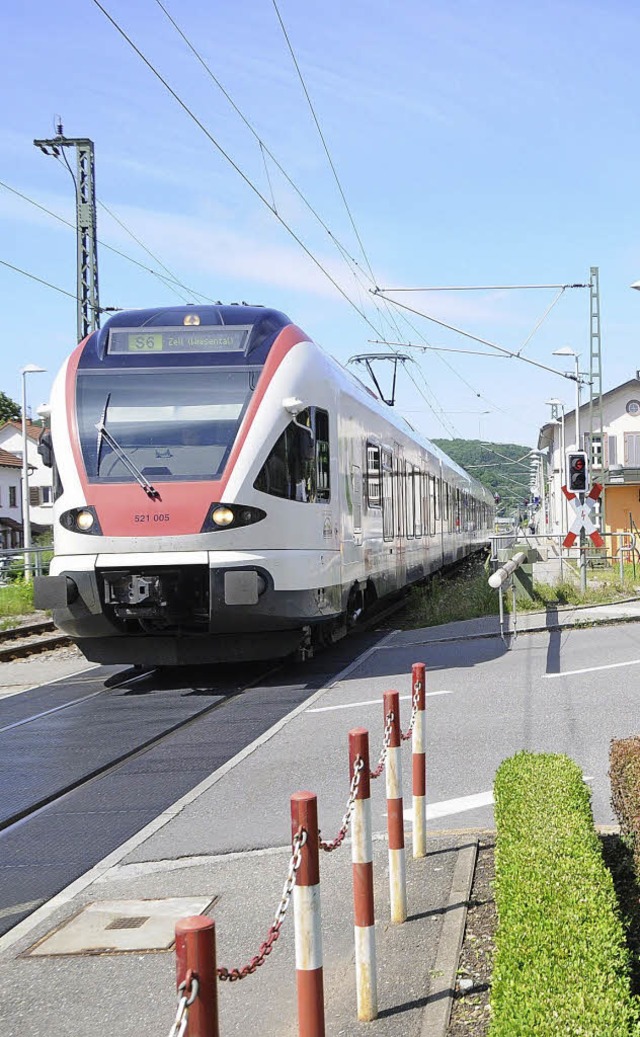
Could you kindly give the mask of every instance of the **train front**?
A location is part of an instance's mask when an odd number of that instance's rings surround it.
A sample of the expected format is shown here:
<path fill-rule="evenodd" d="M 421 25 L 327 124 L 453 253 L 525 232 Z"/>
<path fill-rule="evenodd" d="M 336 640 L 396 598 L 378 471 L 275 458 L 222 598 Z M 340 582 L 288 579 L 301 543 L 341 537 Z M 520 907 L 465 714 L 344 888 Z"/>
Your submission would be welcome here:
<path fill-rule="evenodd" d="M 246 453 L 273 431 L 263 400 L 289 352 L 305 337 L 283 314 L 265 308 L 233 305 L 130 311 L 113 317 L 76 349 L 57 378 L 51 400 L 54 477 L 54 555 L 50 576 L 36 581 L 37 607 L 52 609 L 56 624 L 70 634 L 89 660 L 165 666 L 237 658 L 264 658 L 292 651 L 300 641 L 300 616 L 273 606 L 273 572 L 254 544 L 269 548 L 269 533 L 256 532 L 266 519 L 265 496 L 253 488 L 256 471 Z"/>

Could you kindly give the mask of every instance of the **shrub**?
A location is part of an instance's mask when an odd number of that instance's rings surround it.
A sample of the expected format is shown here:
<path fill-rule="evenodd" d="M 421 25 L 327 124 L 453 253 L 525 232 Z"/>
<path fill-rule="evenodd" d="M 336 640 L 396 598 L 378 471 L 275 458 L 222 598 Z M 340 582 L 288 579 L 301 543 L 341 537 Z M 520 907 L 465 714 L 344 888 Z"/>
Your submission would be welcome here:
<path fill-rule="evenodd" d="M 496 902 L 499 919 L 491 1000 L 492 1013 L 491 1037 L 513 1037 L 534 1034 L 538 1037 L 616 1037 L 637 1033 L 637 1014 L 629 983 L 629 957 L 610 873 L 606 869 L 591 814 L 588 790 L 577 765 L 565 756 L 522 752 L 500 764 L 495 780 L 496 826 Z"/>
<path fill-rule="evenodd" d="M 635 877 L 640 881 L 640 736 L 623 739 L 612 740 L 610 747 L 610 768 L 609 773 L 612 796 L 612 806 L 620 824 L 621 832 L 630 844 L 633 853 Z"/>

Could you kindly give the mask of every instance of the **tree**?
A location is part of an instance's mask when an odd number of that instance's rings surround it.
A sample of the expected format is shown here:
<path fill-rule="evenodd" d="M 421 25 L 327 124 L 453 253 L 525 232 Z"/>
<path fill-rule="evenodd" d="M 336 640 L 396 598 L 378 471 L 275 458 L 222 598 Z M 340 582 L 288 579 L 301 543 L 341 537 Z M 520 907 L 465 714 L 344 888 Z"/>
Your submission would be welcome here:
<path fill-rule="evenodd" d="M 21 417 L 21 407 L 8 396 L 0 390 L 0 424 L 10 420 L 19 420 Z"/>

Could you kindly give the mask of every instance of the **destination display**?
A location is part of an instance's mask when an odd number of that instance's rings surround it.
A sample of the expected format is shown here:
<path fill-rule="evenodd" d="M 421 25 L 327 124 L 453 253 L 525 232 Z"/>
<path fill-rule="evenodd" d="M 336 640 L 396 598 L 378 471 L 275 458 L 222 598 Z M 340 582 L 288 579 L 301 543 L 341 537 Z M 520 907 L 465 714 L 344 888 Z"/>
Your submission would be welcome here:
<path fill-rule="evenodd" d="M 107 350 L 108 354 L 147 354 L 243 352 L 251 326 L 213 327 L 194 326 L 188 327 L 119 328 L 110 330 Z"/>

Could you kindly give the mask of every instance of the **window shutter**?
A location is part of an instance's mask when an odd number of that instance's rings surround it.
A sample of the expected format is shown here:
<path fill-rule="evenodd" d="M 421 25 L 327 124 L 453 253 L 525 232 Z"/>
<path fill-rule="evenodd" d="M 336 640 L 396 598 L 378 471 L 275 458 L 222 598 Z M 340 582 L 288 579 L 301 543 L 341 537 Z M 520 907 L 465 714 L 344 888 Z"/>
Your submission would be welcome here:
<path fill-rule="evenodd" d="M 29 487 L 29 502 L 31 506 L 38 506 L 40 503 L 40 494 L 39 487 Z"/>

